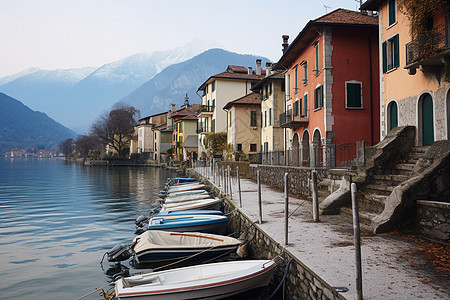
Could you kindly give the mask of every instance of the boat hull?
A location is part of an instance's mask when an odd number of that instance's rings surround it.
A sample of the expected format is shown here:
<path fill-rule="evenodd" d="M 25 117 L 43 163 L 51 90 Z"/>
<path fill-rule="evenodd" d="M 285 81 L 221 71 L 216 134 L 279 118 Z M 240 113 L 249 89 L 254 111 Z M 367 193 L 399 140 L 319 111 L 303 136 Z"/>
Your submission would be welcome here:
<path fill-rule="evenodd" d="M 169 282 L 165 283 L 165 271 L 152 273 L 150 276 L 154 276 L 155 282 L 137 287 L 124 288 L 124 283 L 121 279 L 116 282 L 116 294 L 119 299 L 147 299 L 151 300 L 168 299 L 221 299 L 240 294 L 257 288 L 264 287 L 268 285 L 275 270 L 276 264 L 272 261 L 258 261 L 259 265 L 233 274 L 218 277 L 211 280 L 205 280 L 192 278 L 193 280 L 186 284 L 172 284 Z M 188 271 L 192 274 L 196 272 L 195 267 L 175 269 L 172 272 Z M 243 263 L 240 261 L 232 262 L 212 264 L 220 268 L 221 264 L 234 263 Z M 207 265 L 201 265 L 196 267 L 202 268 Z M 196 273 L 202 273 L 202 269 L 200 271 Z"/>
<path fill-rule="evenodd" d="M 166 217 L 160 223 L 152 220 L 158 220 L 158 218 L 153 218 L 149 221 L 148 230 L 161 230 L 165 231 L 186 232 L 198 232 L 218 234 L 226 234 L 228 230 L 228 218 L 223 216 L 217 215 L 210 216 L 206 215 L 199 215 L 196 217 L 188 217 L 184 218 L 181 215 L 180 218 L 175 220 L 171 220 Z"/>

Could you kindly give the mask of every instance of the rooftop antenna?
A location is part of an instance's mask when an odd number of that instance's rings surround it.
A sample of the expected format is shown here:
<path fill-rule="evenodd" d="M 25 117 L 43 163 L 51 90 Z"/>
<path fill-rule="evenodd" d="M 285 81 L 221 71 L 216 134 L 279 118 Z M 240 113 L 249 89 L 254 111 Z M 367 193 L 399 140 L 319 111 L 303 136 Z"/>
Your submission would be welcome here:
<path fill-rule="evenodd" d="M 328 13 L 328 9 L 332 8 L 331 7 L 326 5 L 323 5 L 326 11 L 326 13 Z"/>

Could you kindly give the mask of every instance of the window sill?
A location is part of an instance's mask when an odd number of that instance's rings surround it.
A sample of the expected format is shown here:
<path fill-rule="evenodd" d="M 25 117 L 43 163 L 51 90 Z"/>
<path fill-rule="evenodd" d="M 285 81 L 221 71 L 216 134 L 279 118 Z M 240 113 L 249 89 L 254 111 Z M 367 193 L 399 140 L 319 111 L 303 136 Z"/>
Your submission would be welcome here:
<path fill-rule="evenodd" d="M 315 108 L 314 107 L 313 111 L 318 111 L 322 109 L 323 107 L 322 105 L 321 107 Z"/>
<path fill-rule="evenodd" d="M 394 22 L 394 23 L 386 27 L 385 30 L 387 30 L 395 26 L 396 24 L 397 26 L 397 21 Z"/>
<path fill-rule="evenodd" d="M 398 69 L 398 67 L 396 67 L 394 68 L 389 70 L 384 73 L 385 74 L 387 74 L 392 72 Z"/>
<path fill-rule="evenodd" d="M 346 109 L 351 110 L 364 110 L 364 107 L 346 107 Z"/>

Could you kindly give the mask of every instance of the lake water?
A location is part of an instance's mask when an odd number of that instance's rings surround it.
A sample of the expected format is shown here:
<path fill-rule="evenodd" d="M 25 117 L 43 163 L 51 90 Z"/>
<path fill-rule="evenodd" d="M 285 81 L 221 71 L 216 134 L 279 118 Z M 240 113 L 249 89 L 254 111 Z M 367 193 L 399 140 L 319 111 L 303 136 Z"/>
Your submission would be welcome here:
<path fill-rule="evenodd" d="M 104 262 L 104 271 L 100 264 L 103 254 L 117 244 L 130 242 L 134 237 L 134 220 L 138 215 L 147 214 L 156 204 L 154 200 L 168 178 L 174 175 L 162 168 L 94 167 L 86 167 L 59 159 L 0 159 L 0 260 L 1 264 L 0 281 L 1 299 L 77 299 L 99 287 L 104 286 L 112 279 L 105 274 L 115 273 L 110 263 Z M 96 293 L 84 299 L 102 299 Z"/>

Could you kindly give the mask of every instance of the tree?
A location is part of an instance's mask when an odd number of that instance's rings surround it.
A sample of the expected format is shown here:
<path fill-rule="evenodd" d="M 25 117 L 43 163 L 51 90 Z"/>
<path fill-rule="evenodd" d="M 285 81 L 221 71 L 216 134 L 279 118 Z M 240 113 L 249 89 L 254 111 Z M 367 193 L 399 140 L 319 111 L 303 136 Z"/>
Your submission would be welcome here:
<path fill-rule="evenodd" d="M 205 147 L 208 153 L 208 157 L 212 157 L 215 155 L 222 155 L 225 150 L 226 152 L 228 147 L 227 140 L 227 133 L 223 132 L 219 132 L 217 133 L 209 133 L 205 135 Z"/>
<path fill-rule="evenodd" d="M 72 153 L 73 149 L 73 139 L 69 138 L 61 142 L 58 146 L 59 151 L 65 155 L 63 156 L 66 156 Z"/>
<path fill-rule="evenodd" d="M 104 145 L 107 145 L 115 150 L 119 157 L 124 157 L 126 154 L 129 147 L 129 143 L 134 132 L 134 127 L 137 122 L 134 117 L 139 113 L 134 107 L 123 104 L 116 106 L 108 113 L 103 114 L 91 127 L 91 135 L 97 137 L 102 141 Z"/>
<path fill-rule="evenodd" d="M 94 153 L 100 154 L 100 150 L 103 145 L 102 144 L 98 137 L 90 135 L 81 135 L 75 140 L 74 145 L 75 150 L 79 156 L 86 158 L 90 156 Z"/>

